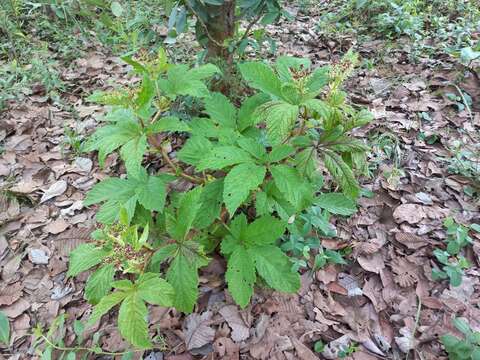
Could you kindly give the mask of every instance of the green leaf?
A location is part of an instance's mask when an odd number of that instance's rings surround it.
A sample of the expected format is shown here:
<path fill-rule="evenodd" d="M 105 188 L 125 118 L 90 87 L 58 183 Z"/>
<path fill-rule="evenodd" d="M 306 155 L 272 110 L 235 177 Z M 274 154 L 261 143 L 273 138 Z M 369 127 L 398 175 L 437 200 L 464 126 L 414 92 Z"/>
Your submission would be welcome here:
<path fill-rule="evenodd" d="M 136 137 L 130 140 L 122 146 L 120 153 L 121 156 L 124 161 L 127 172 L 130 175 L 137 176 L 142 170 L 141 164 L 145 153 L 147 149 L 147 138 L 145 134 L 143 134 L 138 137 Z"/>
<path fill-rule="evenodd" d="M 213 148 L 213 144 L 206 138 L 202 136 L 194 136 L 189 138 L 181 150 L 177 153 L 178 159 L 188 164 L 192 165 L 196 165 L 204 158 L 205 154 L 208 154 Z"/>
<path fill-rule="evenodd" d="M 172 257 L 175 252 L 177 248 L 177 244 L 169 244 L 164 246 L 163 246 L 155 252 L 150 261 L 149 268 L 152 271 L 160 272 L 160 264 L 164 262 L 167 258 Z"/>
<path fill-rule="evenodd" d="M 260 246 L 248 249 L 250 256 L 254 258 L 256 268 L 259 274 L 267 283 L 271 287 L 277 290 L 285 292 L 295 292 L 299 290 L 300 286 L 300 278 L 299 274 L 291 271 L 291 264 L 287 256 L 283 253 L 281 249 L 273 245 L 268 245 L 264 246 Z"/>
<path fill-rule="evenodd" d="M 348 197 L 342 194 L 336 193 L 324 193 L 316 197 L 315 204 L 331 213 L 335 214 L 348 216 L 354 214 L 357 210 L 355 201 Z"/>
<path fill-rule="evenodd" d="M 236 121 L 237 113 L 236 109 L 226 96 L 220 93 L 213 93 L 212 95 L 204 100 L 205 106 L 205 111 L 215 123 L 219 124 L 224 127 L 236 128 Z"/>
<path fill-rule="evenodd" d="M 167 307 L 173 306 L 174 296 L 174 290 L 172 286 L 166 281 L 158 277 L 158 274 L 149 273 L 145 273 L 138 278 L 137 285 L 137 291 L 139 296 L 145 301 L 151 304 Z"/>
<path fill-rule="evenodd" d="M 256 139 L 245 137 L 241 137 L 241 138 L 237 140 L 238 145 L 252 156 L 257 159 L 261 161 L 263 161 L 266 155 L 266 151 L 264 146 Z"/>
<path fill-rule="evenodd" d="M 307 58 L 299 58 L 287 56 L 281 56 L 277 58 L 275 63 L 275 67 L 280 78 L 284 82 L 292 82 L 295 80 L 292 75 L 291 69 L 298 71 L 305 69 L 309 69 L 311 65 L 311 61 Z"/>
<path fill-rule="evenodd" d="M 98 304 L 94 306 L 92 313 L 87 323 L 87 326 L 90 326 L 94 324 L 105 314 L 115 306 L 121 302 L 121 301 L 129 294 L 123 291 L 117 291 L 103 297 Z"/>
<path fill-rule="evenodd" d="M 85 288 L 85 297 L 87 301 L 93 304 L 97 304 L 101 299 L 103 297 L 108 293 L 111 288 L 115 273 L 115 269 L 113 264 L 108 264 L 101 267 L 91 274 L 88 279 Z"/>
<path fill-rule="evenodd" d="M 220 69 L 216 66 L 212 64 L 208 63 L 210 64 L 201 65 L 192 69 L 191 68 L 188 72 L 188 78 L 192 80 L 203 80 L 212 77 L 213 75 L 221 73 Z"/>
<path fill-rule="evenodd" d="M 240 108 L 238 113 L 238 117 L 237 126 L 239 131 L 243 131 L 249 127 L 257 124 L 262 119 L 257 115 L 255 110 L 260 106 L 270 100 L 270 98 L 267 94 L 259 93 L 246 99 L 242 104 Z"/>
<path fill-rule="evenodd" d="M 304 106 L 309 110 L 316 113 L 320 116 L 320 118 L 324 120 L 328 118 L 330 115 L 330 109 L 329 105 L 325 102 L 321 100 L 317 99 L 310 99 L 305 101 L 301 104 Z"/>
<path fill-rule="evenodd" d="M 228 289 L 236 303 L 243 308 L 247 306 L 253 293 L 253 287 L 256 279 L 255 265 L 244 246 L 238 245 L 233 251 L 228 260 L 228 267 L 225 276 L 226 281 L 228 285 Z"/>
<path fill-rule="evenodd" d="M 200 201 L 201 205 L 197 213 L 194 223 L 194 227 L 198 229 L 203 229 L 207 227 L 213 223 L 220 215 L 223 201 L 223 179 L 218 179 L 214 181 L 207 184 L 204 188 Z"/>
<path fill-rule="evenodd" d="M 266 215 L 256 219 L 253 223 L 249 224 L 245 232 L 244 237 L 245 237 L 247 246 L 266 245 L 274 243 L 278 239 L 282 236 L 285 231 L 286 224 L 282 221 L 270 215 Z"/>
<path fill-rule="evenodd" d="M 116 149 L 132 140 L 137 139 L 142 135 L 142 128 L 136 120 L 133 114 L 129 113 L 129 117 L 127 117 L 120 119 L 113 124 L 104 126 L 98 129 L 85 144 L 85 151 L 91 151 L 98 150 L 99 164 L 103 166 L 107 155 L 116 150 Z M 124 116 L 127 113 L 123 113 Z"/>
<path fill-rule="evenodd" d="M 2 343 L 8 346 L 10 341 L 10 326 L 8 318 L 1 310 L 0 312 L 0 343 Z"/>
<path fill-rule="evenodd" d="M 200 161 L 197 167 L 197 171 L 202 171 L 208 169 L 222 169 L 228 166 L 236 165 L 236 164 L 252 162 L 252 158 L 248 152 L 237 147 L 233 146 L 217 146 L 208 154 L 204 154 L 204 157 Z"/>
<path fill-rule="evenodd" d="M 186 258 L 185 256 L 180 254 L 174 258 L 166 274 L 167 280 L 173 286 L 175 291 L 174 300 L 174 306 L 180 311 L 188 313 L 192 312 L 198 296 L 198 282 L 199 282 L 197 266 Z"/>
<path fill-rule="evenodd" d="M 306 86 L 311 93 L 309 96 L 314 97 L 319 94 L 322 90 L 324 86 L 328 84 L 330 76 L 330 67 L 326 66 L 315 69 L 308 78 Z"/>
<path fill-rule="evenodd" d="M 248 62 L 239 65 L 240 72 L 250 87 L 257 89 L 277 98 L 282 98 L 281 89 L 281 83 L 279 79 L 275 74 L 271 68 L 267 65 L 261 62 Z"/>
<path fill-rule="evenodd" d="M 166 190 L 166 182 L 165 178 L 158 176 L 149 176 L 145 182 L 139 183 L 136 189 L 136 194 L 138 198 L 138 202 L 148 210 L 153 210 L 161 212 L 163 209 L 165 204 Z"/>
<path fill-rule="evenodd" d="M 224 182 L 223 198 L 228 211 L 232 216 L 241 204 L 246 200 L 250 193 L 250 191 L 255 189 L 262 183 L 266 173 L 266 169 L 264 166 L 260 166 L 250 163 L 243 163 L 235 166 L 226 176 Z"/>
<path fill-rule="evenodd" d="M 352 198 L 357 198 L 360 192 L 360 188 L 355 178 L 354 174 L 352 170 L 343 160 L 341 156 L 331 151 L 325 149 L 323 153 L 325 166 L 333 177 L 340 185 L 344 194 Z"/>
<path fill-rule="evenodd" d="M 172 132 L 186 132 L 190 131 L 190 127 L 187 124 L 176 117 L 172 116 L 167 116 L 160 119 L 148 126 L 146 130 L 147 134 L 154 134 L 167 131 Z"/>
<path fill-rule="evenodd" d="M 98 264 L 107 256 L 109 252 L 102 248 L 97 247 L 93 244 L 80 244 L 76 249 L 71 252 L 69 260 L 69 268 L 67 274 L 68 277 L 75 276 L 84 271 L 85 271 Z"/>
<path fill-rule="evenodd" d="M 461 318 L 455 318 L 452 322 L 456 329 L 458 330 L 465 335 L 467 335 L 471 333 L 471 330 L 469 325 L 468 322 Z"/>
<path fill-rule="evenodd" d="M 270 162 L 278 162 L 288 157 L 294 153 L 295 153 L 295 148 L 289 145 L 285 144 L 281 144 L 276 146 L 272 148 L 272 151 L 268 154 L 267 161 Z"/>
<path fill-rule="evenodd" d="M 117 17 L 121 17 L 124 11 L 122 5 L 117 1 L 113 1 L 111 4 L 111 10 L 114 16 Z"/>
<path fill-rule="evenodd" d="M 273 178 L 277 187 L 287 201 L 293 205 L 297 210 L 301 210 L 310 203 L 313 196 L 313 190 L 311 186 L 308 182 L 305 182 L 296 169 L 287 165 L 282 164 L 273 166 L 270 169 Z"/>
<path fill-rule="evenodd" d="M 279 144 L 286 139 L 295 125 L 298 115 L 299 109 L 298 105 L 294 105 L 281 101 L 272 101 L 267 103 L 266 103 L 257 109 L 258 113 L 265 119 L 267 128 L 267 134 L 270 141 L 273 145 Z"/>
<path fill-rule="evenodd" d="M 199 209 L 200 209 L 201 203 L 200 201 L 203 189 L 202 187 L 197 187 L 183 195 L 180 201 L 177 217 L 177 221 L 173 236 L 177 240 L 183 240 L 186 236 L 191 228 Z"/>
<path fill-rule="evenodd" d="M 146 321 L 146 318 L 148 314 L 148 310 L 144 302 L 141 298 L 139 292 L 133 292 L 124 299 L 120 307 L 118 318 L 118 327 L 122 336 L 133 345 L 138 348 L 151 348 L 151 344 L 148 333 L 148 325 Z"/>

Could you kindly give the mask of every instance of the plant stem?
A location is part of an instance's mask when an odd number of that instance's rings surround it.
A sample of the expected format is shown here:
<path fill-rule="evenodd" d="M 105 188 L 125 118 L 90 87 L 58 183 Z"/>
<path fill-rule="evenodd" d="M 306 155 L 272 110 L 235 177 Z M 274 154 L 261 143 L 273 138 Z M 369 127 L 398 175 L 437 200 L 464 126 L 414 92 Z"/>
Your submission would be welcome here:
<path fill-rule="evenodd" d="M 166 151 L 162 148 L 161 151 L 162 156 L 165 161 L 174 171 L 175 175 L 177 175 L 193 183 L 198 184 L 203 184 L 204 180 L 200 178 L 189 175 L 183 172 L 181 168 L 176 166 L 169 157 Z"/>

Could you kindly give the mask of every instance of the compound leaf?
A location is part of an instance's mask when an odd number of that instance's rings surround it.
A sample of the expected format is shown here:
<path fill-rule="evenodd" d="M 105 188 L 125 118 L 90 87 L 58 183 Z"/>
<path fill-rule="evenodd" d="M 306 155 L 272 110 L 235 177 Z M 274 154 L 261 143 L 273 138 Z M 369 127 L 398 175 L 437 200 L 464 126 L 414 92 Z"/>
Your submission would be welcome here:
<path fill-rule="evenodd" d="M 225 276 L 229 291 L 236 303 L 243 308 L 247 306 L 253 293 L 253 288 L 256 278 L 255 265 L 245 247 L 241 245 L 237 245 L 228 259 L 228 267 Z"/>
<path fill-rule="evenodd" d="M 88 279 L 85 288 L 85 297 L 87 301 L 93 304 L 97 304 L 108 292 L 111 288 L 115 273 L 115 269 L 113 264 L 108 264 L 101 267 L 91 274 Z"/>

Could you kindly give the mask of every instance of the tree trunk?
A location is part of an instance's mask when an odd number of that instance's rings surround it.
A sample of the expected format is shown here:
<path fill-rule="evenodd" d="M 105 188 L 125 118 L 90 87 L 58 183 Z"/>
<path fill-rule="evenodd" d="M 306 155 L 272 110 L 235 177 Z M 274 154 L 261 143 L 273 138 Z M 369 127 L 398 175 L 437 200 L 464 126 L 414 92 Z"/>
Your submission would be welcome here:
<path fill-rule="evenodd" d="M 236 4 L 235 0 L 225 0 L 223 4 L 219 6 L 207 5 L 207 10 L 209 14 L 209 21 L 205 25 L 208 32 L 207 57 L 211 59 L 219 58 L 229 63 L 231 62 L 231 55 L 228 50 L 224 45 L 224 41 L 234 36 L 235 28 L 235 8 Z"/>

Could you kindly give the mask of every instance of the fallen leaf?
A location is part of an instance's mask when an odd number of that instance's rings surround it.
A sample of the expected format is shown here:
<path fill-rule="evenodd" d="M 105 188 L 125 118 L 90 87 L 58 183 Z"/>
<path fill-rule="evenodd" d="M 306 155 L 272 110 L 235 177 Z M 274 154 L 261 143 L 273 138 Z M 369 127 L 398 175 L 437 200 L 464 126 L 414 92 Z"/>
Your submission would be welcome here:
<path fill-rule="evenodd" d="M 210 322 L 212 315 L 212 311 L 207 311 L 200 315 L 195 313 L 189 315 L 185 320 L 185 343 L 187 347 L 187 350 L 191 350 L 200 348 L 208 344 L 212 343 L 215 337 L 215 330 L 210 327 Z"/>
<path fill-rule="evenodd" d="M 66 191 L 67 187 L 67 182 L 64 180 L 59 180 L 50 186 L 44 193 L 41 198 L 40 203 L 42 203 L 46 201 L 62 194 Z"/>
<path fill-rule="evenodd" d="M 220 309 L 219 312 L 224 318 L 227 322 L 232 331 L 231 337 L 234 342 L 240 342 L 246 340 L 250 335 L 249 327 L 245 323 L 245 322 L 240 315 L 239 311 L 237 306 L 233 305 L 227 305 Z"/>
<path fill-rule="evenodd" d="M 406 223 L 414 224 L 418 223 L 426 217 L 426 215 L 422 206 L 417 204 L 401 204 L 394 210 L 393 215 L 394 218 L 397 223 L 408 222 Z"/>

